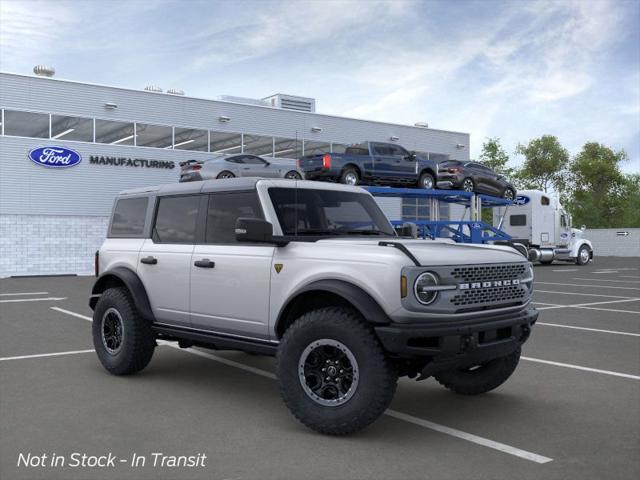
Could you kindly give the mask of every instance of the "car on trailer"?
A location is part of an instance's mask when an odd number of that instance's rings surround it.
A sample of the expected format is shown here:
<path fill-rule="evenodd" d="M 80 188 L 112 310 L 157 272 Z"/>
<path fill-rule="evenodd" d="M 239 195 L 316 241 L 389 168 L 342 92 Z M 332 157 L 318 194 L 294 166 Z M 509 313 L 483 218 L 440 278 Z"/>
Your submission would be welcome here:
<path fill-rule="evenodd" d="M 450 189 L 467 191 L 502 197 L 509 200 L 513 200 L 516 196 L 516 188 L 505 176 L 496 172 L 492 169 L 478 162 L 453 160 L 447 160 L 439 163 L 437 187 L 441 189 Z"/>
<path fill-rule="evenodd" d="M 281 178 L 299 180 L 303 178 L 303 173 L 297 168 L 295 159 L 265 157 L 249 154 L 240 154 L 236 155 L 221 155 L 209 160 L 202 161 L 198 160 L 189 160 L 181 163 L 180 182 L 196 181 L 212 179 L 222 179 L 240 177 Z"/>

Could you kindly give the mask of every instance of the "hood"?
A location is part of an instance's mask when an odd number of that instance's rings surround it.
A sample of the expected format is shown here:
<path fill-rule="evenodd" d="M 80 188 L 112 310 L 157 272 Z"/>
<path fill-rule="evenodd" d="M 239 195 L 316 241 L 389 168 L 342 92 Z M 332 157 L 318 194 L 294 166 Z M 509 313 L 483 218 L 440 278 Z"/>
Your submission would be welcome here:
<path fill-rule="evenodd" d="M 508 246 L 477 244 L 463 244 L 444 239 L 436 240 L 419 240 L 381 237 L 376 239 L 364 239 L 354 238 L 321 240 L 317 243 L 329 242 L 355 246 L 368 246 L 380 248 L 391 248 L 389 247 L 381 247 L 377 244 L 381 241 L 399 243 L 404 245 L 423 266 L 450 265 L 465 265 L 520 262 L 529 261 L 512 248 Z"/>

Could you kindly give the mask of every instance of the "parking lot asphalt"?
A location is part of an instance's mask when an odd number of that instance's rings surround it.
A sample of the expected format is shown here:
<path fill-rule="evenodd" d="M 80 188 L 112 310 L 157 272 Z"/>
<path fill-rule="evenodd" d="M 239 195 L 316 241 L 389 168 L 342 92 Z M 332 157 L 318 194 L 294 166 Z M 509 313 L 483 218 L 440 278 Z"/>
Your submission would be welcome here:
<path fill-rule="evenodd" d="M 379 421 L 356 435 L 336 438 L 319 435 L 305 428 L 292 417 L 280 399 L 271 358 L 240 353 L 193 349 L 181 350 L 165 344 L 158 347 L 148 368 L 132 377 L 112 377 L 101 367 L 93 350 L 88 299 L 93 277 L 9 278 L 0 281 L 0 479 L 143 479 L 150 478 L 227 479 L 463 479 L 640 479 L 640 258 L 602 258 L 582 268 L 568 263 L 535 267 L 535 300 L 541 314 L 513 378 L 496 390 L 478 397 L 462 397 L 448 391 L 431 379 L 421 382 L 401 378 L 391 409 Z M 205 467 L 153 467 L 153 452 L 171 455 L 206 455 Z M 72 468 L 68 460 L 74 452 L 118 457 L 114 467 Z M 57 456 L 67 459 L 66 467 L 17 466 L 21 454 Z M 145 466 L 132 466 L 133 454 L 147 458 Z"/>

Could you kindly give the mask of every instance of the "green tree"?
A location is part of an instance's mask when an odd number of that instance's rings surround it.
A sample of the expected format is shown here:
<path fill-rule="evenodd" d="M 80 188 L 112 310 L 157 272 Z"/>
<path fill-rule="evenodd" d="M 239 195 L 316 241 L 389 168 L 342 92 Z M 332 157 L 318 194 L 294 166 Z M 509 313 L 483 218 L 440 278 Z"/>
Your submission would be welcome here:
<path fill-rule="evenodd" d="M 507 166 L 510 159 L 509 156 L 502 146 L 498 137 L 491 137 L 485 139 L 482 148 L 482 152 L 479 157 L 481 163 L 499 173 L 508 177 L 512 176 L 514 172 L 513 168 Z"/>
<path fill-rule="evenodd" d="M 574 217 L 575 225 L 585 224 L 591 227 L 608 227 L 631 226 L 622 224 L 623 221 L 633 221 L 634 214 L 632 206 L 632 198 L 638 186 L 638 180 L 631 176 L 627 178 L 621 173 L 619 164 L 627 159 L 626 153 L 622 150 L 616 152 L 604 145 L 594 142 L 588 142 L 583 146 L 581 151 L 574 157 L 569 168 L 568 207 Z"/>
<path fill-rule="evenodd" d="M 528 188 L 539 189 L 547 192 L 552 187 L 557 192 L 562 192 L 566 185 L 565 179 L 566 171 L 569 161 L 569 152 L 563 148 L 556 137 L 551 135 L 544 135 L 539 138 L 531 140 L 526 145 L 520 144 L 516 147 L 516 154 L 522 154 L 525 158 L 524 164 L 516 173 L 516 180 L 520 188 Z"/>
<path fill-rule="evenodd" d="M 623 208 L 619 220 L 618 226 L 636 228 L 640 228 L 640 174 L 637 173 L 625 175 L 623 191 Z"/>

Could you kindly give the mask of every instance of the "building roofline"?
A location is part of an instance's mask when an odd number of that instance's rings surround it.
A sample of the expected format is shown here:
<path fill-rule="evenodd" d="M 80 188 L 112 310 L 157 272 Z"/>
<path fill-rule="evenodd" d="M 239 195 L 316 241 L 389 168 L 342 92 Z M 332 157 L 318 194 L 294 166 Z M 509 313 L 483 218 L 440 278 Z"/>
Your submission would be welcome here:
<path fill-rule="evenodd" d="M 152 95 L 161 95 L 167 97 L 174 97 L 178 99 L 187 98 L 209 102 L 236 105 L 242 105 L 253 108 L 266 109 L 289 112 L 298 114 L 357 121 L 412 129 L 417 130 L 442 132 L 447 133 L 463 135 L 470 135 L 470 132 L 465 132 L 432 128 L 418 127 L 414 125 L 410 125 L 344 116 L 314 112 L 306 112 L 294 110 L 290 110 L 264 105 L 258 105 L 220 100 L 211 99 L 186 95 L 174 95 L 163 92 L 156 92 L 89 82 L 85 82 L 58 78 L 51 78 L 12 72 L 0 71 L 0 75 L 8 75 L 46 81 L 53 81 L 76 84 L 134 92 Z M 314 98 L 312 97 L 300 97 L 303 98 Z"/>

